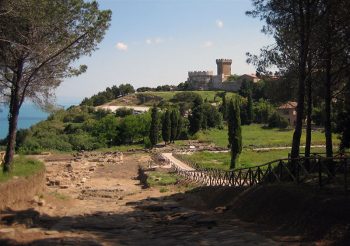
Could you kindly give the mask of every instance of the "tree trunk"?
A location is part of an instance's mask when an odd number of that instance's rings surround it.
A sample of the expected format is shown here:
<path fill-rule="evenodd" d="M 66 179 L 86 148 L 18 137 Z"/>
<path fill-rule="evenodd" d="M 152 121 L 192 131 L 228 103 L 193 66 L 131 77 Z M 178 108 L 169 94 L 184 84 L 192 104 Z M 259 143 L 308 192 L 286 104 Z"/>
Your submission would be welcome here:
<path fill-rule="evenodd" d="M 331 93 L 332 73 L 331 75 L 332 69 L 332 33 L 331 14 L 332 8 L 331 1 L 328 1 L 327 25 L 327 29 L 326 50 L 326 67 L 325 90 L 325 129 L 326 147 L 326 151 L 327 157 L 332 157 L 333 155 L 332 141 L 331 116 Z"/>
<path fill-rule="evenodd" d="M 291 155 L 291 159 L 299 157 L 300 145 L 300 141 L 302 133 L 302 128 L 304 112 L 304 104 L 305 90 L 306 68 L 306 64 L 308 52 L 308 41 L 307 39 L 308 31 L 305 25 L 305 18 L 304 14 L 303 1 L 299 1 L 299 29 L 300 27 L 299 36 L 300 40 L 299 61 L 299 67 L 298 71 L 299 75 L 298 88 L 298 98 L 297 113 L 295 129 L 293 136 Z"/>
<path fill-rule="evenodd" d="M 9 124 L 9 129 L 7 141 L 7 146 L 4 161 L 3 171 L 6 172 L 11 172 L 12 168 L 12 164 L 14 156 L 16 140 L 17 127 L 19 111 L 20 107 L 19 98 L 18 88 L 16 85 L 15 87 L 12 91 L 8 120 Z"/>
<path fill-rule="evenodd" d="M 312 139 L 311 128 L 312 116 L 311 118 L 312 110 L 312 76 L 311 65 L 312 67 L 311 60 L 311 53 L 308 60 L 308 77 L 306 81 L 307 95 L 307 117 L 306 136 L 305 155 L 306 158 L 310 157 L 311 149 L 311 141 Z"/>
<path fill-rule="evenodd" d="M 24 60 L 22 58 L 18 60 L 16 73 L 13 74 L 13 83 L 11 91 L 10 100 L 8 120 L 9 124 L 9 129 L 7 141 L 7 146 L 4 161 L 3 172 L 11 172 L 13 159 L 14 159 L 15 147 L 16 141 L 17 127 L 19 111 L 24 99 L 24 95 L 20 96 L 20 82 L 22 78 L 23 68 L 24 64 Z"/>
<path fill-rule="evenodd" d="M 331 118 L 331 82 L 332 78 L 331 73 L 331 61 L 330 57 L 327 61 L 326 75 L 325 88 L 326 92 L 325 93 L 325 129 L 326 147 L 326 151 L 327 157 L 332 157 L 333 155 L 332 137 Z"/>

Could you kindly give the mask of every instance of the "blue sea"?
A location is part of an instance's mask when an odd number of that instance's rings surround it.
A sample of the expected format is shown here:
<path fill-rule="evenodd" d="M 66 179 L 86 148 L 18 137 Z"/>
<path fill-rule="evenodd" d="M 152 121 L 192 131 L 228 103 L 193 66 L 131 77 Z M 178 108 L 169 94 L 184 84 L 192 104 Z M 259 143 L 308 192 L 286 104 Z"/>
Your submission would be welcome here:
<path fill-rule="evenodd" d="M 26 103 L 22 105 L 19 116 L 19 120 L 17 129 L 25 129 L 43 120 L 46 120 L 49 115 L 49 113 L 43 111 L 35 105 L 30 103 Z M 8 133 L 8 108 L 6 107 L 1 107 L 0 116 L 0 139 L 2 139 L 6 137 Z M 65 108 L 78 103 L 74 102 L 76 103 L 64 103 L 63 105 L 59 105 Z"/>

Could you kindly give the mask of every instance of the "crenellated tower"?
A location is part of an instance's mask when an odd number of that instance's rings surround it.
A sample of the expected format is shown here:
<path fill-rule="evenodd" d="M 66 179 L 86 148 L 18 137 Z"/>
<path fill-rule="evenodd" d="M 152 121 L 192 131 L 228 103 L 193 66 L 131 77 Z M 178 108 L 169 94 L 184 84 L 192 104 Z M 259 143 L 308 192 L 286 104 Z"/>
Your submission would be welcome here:
<path fill-rule="evenodd" d="M 225 80 L 231 75 L 231 68 L 232 60 L 230 59 L 216 59 L 217 69 L 217 75 L 221 77 Z"/>

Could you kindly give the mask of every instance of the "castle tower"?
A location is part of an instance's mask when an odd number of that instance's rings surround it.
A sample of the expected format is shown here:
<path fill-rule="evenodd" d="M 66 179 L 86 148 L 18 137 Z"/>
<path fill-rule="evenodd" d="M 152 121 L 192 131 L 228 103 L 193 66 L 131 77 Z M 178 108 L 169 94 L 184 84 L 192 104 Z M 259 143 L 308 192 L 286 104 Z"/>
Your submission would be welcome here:
<path fill-rule="evenodd" d="M 217 69 L 217 75 L 223 77 L 221 78 L 227 79 L 231 74 L 231 68 L 232 60 L 230 59 L 216 59 Z"/>

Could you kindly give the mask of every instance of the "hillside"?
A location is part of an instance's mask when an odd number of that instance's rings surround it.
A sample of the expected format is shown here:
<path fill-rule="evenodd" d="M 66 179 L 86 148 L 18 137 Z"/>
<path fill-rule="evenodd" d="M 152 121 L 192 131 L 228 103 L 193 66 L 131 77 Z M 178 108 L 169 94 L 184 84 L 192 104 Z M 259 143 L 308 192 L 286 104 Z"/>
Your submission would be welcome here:
<path fill-rule="evenodd" d="M 171 101 L 174 97 L 176 95 L 185 91 L 162 91 L 163 92 L 147 92 L 135 93 L 124 96 L 103 105 L 114 106 L 152 106 L 153 104 L 157 104 L 162 101 L 167 102 Z M 215 95 L 223 91 L 186 91 L 187 92 L 192 92 L 200 95 L 204 101 L 205 100 L 211 103 L 216 103 L 221 102 L 221 98 Z M 234 95 L 234 93 L 227 93 L 227 95 Z"/>

